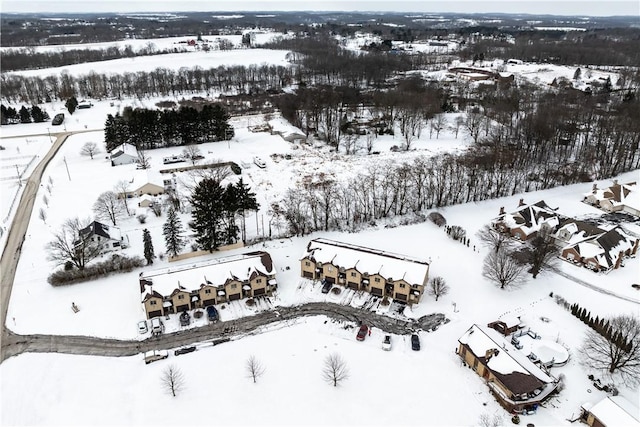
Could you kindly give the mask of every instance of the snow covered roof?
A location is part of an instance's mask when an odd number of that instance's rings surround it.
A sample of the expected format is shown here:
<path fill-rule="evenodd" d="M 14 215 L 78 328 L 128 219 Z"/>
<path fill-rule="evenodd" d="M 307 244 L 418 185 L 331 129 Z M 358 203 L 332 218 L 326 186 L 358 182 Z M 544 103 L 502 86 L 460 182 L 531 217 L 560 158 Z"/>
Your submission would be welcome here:
<path fill-rule="evenodd" d="M 595 417 L 605 426 L 610 427 L 619 426 L 636 427 L 640 426 L 639 413 L 639 408 L 621 396 L 609 396 L 592 406 L 589 411 Z"/>
<path fill-rule="evenodd" d="M 616 181 L 612 186 L 602 189 L 596 188 L 588 193 L 584 193 L 584 197 L 592 197 L 599 201 L 607 200 L 613 206 L 628 206 L 636 210 L 640 210 L 640 194 L 636 182 L 629 182 L 625 184 L 618 184 Z"/>
<path fill-rule="evenodd" d="M 386 278 L 397 280 L 404 279 L 407 283 L 423 285 L 429 269 L 429 262 L 407 256 L 335 241 L 322 238 L 318 238 L 309 242 L 307 249 L 303 257 L 309 257 L 317 262 L 328 263 L 347 269 L 354 268 L 362 273 L 379 274 Z"/>
<path fill-rule="evenodd" d="M 544 372 L 495 330 L 474 324 L 459 340 L 460 344 L 465 344 L 477 358 L 484 362 L 499 380 L 515 394 L 528 393 L 543 386 L 547 383 L 551 383 L 555 380 Z M 494 350 L 492 355 L 486 359 L 489 350 Z"/>
<path fill-rule="evenodd" d="M 165 268 L 144 273 L 140 277 L 141 281 L 147 281 L 146 286 L 159 293 L 166 296 L 171 294 L 175 290 L 192 291 L 200 289 L 201 285 L 208 284 L 214 286 L 224 285 L 229 280 L 247 281 L 256 275 L 274 275 L 275 271 L 271 257 L 267 252 L 259 251 L 215 259 L 198 264 Z"/>
<path fill-rule="evenodd" d="M 95 235 L 103 237 L 108 239 L 121 240 L 121 232 L 119 228 L 111 226 L 101 223 L 97 221 L 94 221 L 86 227 L 79 231 L 80 235 Z"/>
<path fill-rule="evenodd" d="M 531 205 L 523 205 L 513 212 L 500 215 L 497 220 L 503 223 L 511 229 L 516 228 L 520 228 L 528 235 L 538 231 L 545 224 L 553 228 L 557 226 L 560 221 L 560 217 L 556 210 L 549 207 L 543 200 Z"/>
<path fill-rule="evenodd" d="M 129 155 L 135 157 L 138 155 L 136 147 L 134 145 L 126 143 L 124 143 L 116 147 L 110 152 L 111 156 L 111 158 L 115 158 L 120 156 L 123 155 Z"/>
<path fill-rule="evenodd" d="M 572 248 L 578 252 L 582 258 L 595 258 L 601 266 L 611 267 L 615 264 L 618 254 L 634 247 L 636 239 L 628 235 L 620 228 L 616 227 L 601 234 L 575 244 L 566 245 L 564 249 Z"/>

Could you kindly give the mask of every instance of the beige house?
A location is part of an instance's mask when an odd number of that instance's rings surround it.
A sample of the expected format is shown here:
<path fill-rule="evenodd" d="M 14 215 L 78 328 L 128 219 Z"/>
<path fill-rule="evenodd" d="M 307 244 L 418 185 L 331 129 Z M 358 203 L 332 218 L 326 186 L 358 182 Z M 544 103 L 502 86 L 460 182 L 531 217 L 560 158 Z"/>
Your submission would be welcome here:
<path fill-rule="evenodd" d="M 624 212 L 636 216 L 640 216 L 640 192 L 635 181 L 624 184 L 619 184 L 617 180 L 613 180 L 613 185 L 600 190 L 595 182 L 591 192 L 584 194 L 583 201 L 599 208 L 607 212 Z"/>
<path fill-rule="evenodd" d="M 166 268 L 140 274 L 139 281 L 143 307 L 148 318 L 176 313 L 241 299 L 270 295 L 277 289 L 276 272 L 270 255 L 264 250 L 216 259 L 194 265 Z"/>
<path fill-rule="evenodd" d="M 465 365 L 477 373 L 485 382 L 500 404 L 509 412 L 521 413 L 533 411 L 555 391 L 558 385 L 558 380 L 528 359 L 526 355 L 517 349 L 496 330 L 473 325 L 459 340 L 459 346 L 457 352 Z"/>
<path fill-rule="evenodd" d="M 419 302 L 429 278 L 429 261 L 411 258 L 407 256 L 330 240 L 319 238 L 309 242 L 305 253 L 301 260 L 301 276 L 313 280 L 319 280 L 344 286 L 355 290 L 368 292 L 379 297 L 387 297 L 403 303 L 414 304 Z"/>

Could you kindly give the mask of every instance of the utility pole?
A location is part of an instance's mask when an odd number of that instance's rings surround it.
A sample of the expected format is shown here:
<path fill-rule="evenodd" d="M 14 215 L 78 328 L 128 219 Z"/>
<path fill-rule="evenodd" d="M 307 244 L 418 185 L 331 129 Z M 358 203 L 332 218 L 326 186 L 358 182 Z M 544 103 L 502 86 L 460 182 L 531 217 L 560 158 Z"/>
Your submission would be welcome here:
<path fill-rule="evenodd" d="M 68 176 L 70 182 L 71 180 L 70 174 L 69 172 L 68 165 L 66 159 L 66 157 L 63 157 L 63 160 L 65 164 L 66 169 Z"/>

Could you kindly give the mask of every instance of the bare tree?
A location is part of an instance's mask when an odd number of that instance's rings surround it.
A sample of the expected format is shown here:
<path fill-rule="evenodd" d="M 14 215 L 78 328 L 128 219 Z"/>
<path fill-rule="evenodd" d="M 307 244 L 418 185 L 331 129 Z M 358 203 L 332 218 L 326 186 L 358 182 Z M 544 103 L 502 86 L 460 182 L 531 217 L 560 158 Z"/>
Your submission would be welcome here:
<path fill-rule="evenodd" d="M 114 190 L 118 195 L 123 205 L 128 216 L 132 215 L 128 206 L 128 195 L 130 187 L 129 181 L 125 180 L 121 180 L 114 186 Z"/>
<path fill-rule="evenodd" d="M 455 136 L 456 140 L 458 138 L 458 134 L 461 126 L 463 126 L 465 122 L 465 120 L 462 116 L 458 116 L 454 121 L 454 128 Z"/>
<path fill-rule="evenodd" d="M 583 362 L 586 366 L 603 371 L 612 376 L 617 375 L 624 381 L 631 385 L 636 385 L 640 380 L 640 321 L 637 317 L 629 315 L 619 315 L 609 320 L 610 331 L 600 331 L 601 333 L 591 329 L 586 334 L 586 338 L 581 350 L 583 357 Z"/>
<path fill-rule="evenodd" d="M 450 229 L 450 235 L 454 240 L 458 241 L 464 239 L 466 236 L 466 230 L 460 226 L 454 225 L 449 227 L 449 231 Z"/>
<path fill-rule="evenodd" d="M 150 168 L 151 167 L 150 162 L 151 158 L 150 158 L 145 150 L 141 149 L 137 150 L 137 162 L 140 169 L 144 169 L 145 170 Z"/>
<path fill-rule="evenodd" d="M 93 159 L 95 154 L 98 152 L 98 147 L 96 143 L 94 142 L 86 142 L 83 146 L 81 150 L 81 155 L 86 155 L 90 156 L 91 159 Z"/>
<path fill-rule="evenodd" d="M 44 195 L 43 195 L 42 199 L 46 207 L 50 206 L 49 205 L 49 200 L 46 194 Z"/>
<path fill-rule="evenodd" d="M 347 155 L 354 154 L 357 148 L 359 136 L 356 132 L 349 134 L 350 133 L 345 133 L 341 135 L 342 144 L 345 148 L 345 152 Z"/>
<path fill-rule="evenodd" d="M 366 140 L 366 147 L 367 153 L 371 154 L 371 153 L 373 149 L 374 142 L 377 137 L 377 134 L 375 130 L 369 130 L 367 133 L 365 140 Z"/>
<path fill-rule="evenodd" d="M 471 112 L 467 114 L 467 117 L 464 124 L 469 135 L 473 138 L 474 144 L 478 142 L 482 126 L 482 116 L 476 106 Z"/>
<path fill-rule="evenodd" d="M 550 227 L 542 227 L 537 233 L 535 237 L 531 240 L 528 246 L 519 251 L 518 258 L 531 265 L 529 271 L 535 279 L 540 272 L 552 269 L 558 261 L 558 249 L 554 242 L 551 229 Z"/>
<path fill-rule="evenodd" d="M 408 107 L 399 110 L 397 117 L 398 117 L 400 130 L 402 135 L 405 139 L 405 143 L 404 147 L 405 151 L 409 151 L 414 140 L 420 137 L 423 125 L 422 112 L 417 109 Z"/>
<path fill-rule="evenodd" d="M 334 353 L 325 357 L 322 373 L 324 379 L 335 387 L 342 381 L 347 379 L 349 376 L 349 372 L 345 362 L 339 354 Z"/>
<path fill-rule="evenodd" d="M 253 355 L 250 355 L 246 362 L 246 368 L 249 378 L 252 378 L 254 383 L 256 383 L 258 377 L 263 376 L 265 369 L 261 362 Z"/>
<path fill-rule="evenodd" d="M 520 284 L 524 281 L 524 266 L 515 259 L 504 249 L 490 252 L 485 259 L 482 273 L 485 278 L 500 285 L 502 290 L 507 286 L 514 286 Z"/>
<path fill-rule="evenodd" d="M 101 194 L 93 205 L 93 210 L 97 217 L 103 219 L 111 221 L 114 226 L 117 225 L 117 220 L 123 215 L 122 205 L 116 193 L 112 191 L 108 191 Z"/>
<path fill-rule="evenodd" d="M 46 212 L 44 208 L 40 208 L 39 213 L 39 219 L 41 219 L 45 224 L 46 222 L 47 215 Z"/>
<path fill-rule="evenodd" d="M 503 248 L 507 249 L 513 245 L 513 241 L 508 234 L 499 231 L 489 225 L 484 225 L 476 234 L 482 245 L 491 249 L 497 252 L 499 250 Z"/>
<path fill-rule="evenodd" d="M 436 136 L 437 140 L 439 138 L 439 134 L 446 126 L 447 122 L 446 117 L 442 114 L 437 114 L 432 120 L 431 118 L 430 124 L 431 130 L 436 132 Z"/>
<path fill-rule="evenodd" d="M 501 426 L 503 422 L 503 418 L 498 413 L 494 414 L 492 418 L 487 412 L 480 414 L 478 424 L 481 427 L 497 427 Z"/>
<path fill-rule="evenodd" d="M 203 158 L 200 148 L 196 145 L 187 145 L 183 150 L 183 154 L 184 158 L 185 158 L 192 162 L 192 165 L 196 165 L 197 161 Z"/>
<path fill-rule="evenodd" d="M 449 292 L 449 287 L 443 278 L 439 276 L 434 276 L 429 282 L 429 286 L 428 291 L 429 295 L 434 296 L 436 301 L 438 301 L 439 297 L 445 295 Z"/>
<path fill-rule="evenodd" d="M 180 370 L 174 365 L 170 365 L 164 370 L 162 374 L 161 379 L 162 386 L 166 392 L 171 394 L 174 398 L 180 391 L 184 389 L 185 381 L 184 376 Z"/>
<path fill-rule="evenodd" d="M 91 223 L 91 219 L 80 220 L 76 217 L 65 221 L 62 227 L 58 232 L 54 234 L 54 239 L 46 245 L 48 252 L 48 259 L 62 264 L 68 262 L 70 262 L 80 270 L 83 270 L 86 264 L 100 255 L 100 249 L 97 243 L 91 240 L 91 233 L 85 232 L 87 226 Z"/>

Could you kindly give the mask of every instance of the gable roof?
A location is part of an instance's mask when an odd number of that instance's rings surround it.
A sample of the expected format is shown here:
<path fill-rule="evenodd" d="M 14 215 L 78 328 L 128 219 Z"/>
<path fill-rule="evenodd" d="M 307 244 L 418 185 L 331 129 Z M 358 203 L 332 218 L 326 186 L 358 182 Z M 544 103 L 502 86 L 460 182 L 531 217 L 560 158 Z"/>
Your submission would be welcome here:
<path fill-rule="evenodd" d="M 608 396 L 593 406 L 589 411 L 603 424 L 608 427 L 622 426 L 635 427 L 640 426 L 639 413 L 638 408 L 629 401 L 620 396 Z"/>
<path fill-rule="evenodd" d="M 602 266 L 609 268 L 613 267 L 620 251 L 625 251 L 633 248 L 637 239 L 627 235 L 620 227 L 616 227 L 601 234 L 567 246 L 562 250 L 573 248 L 581 257 L 588 258 L 594 258 Z"/>
<path fill-rule="evenodd" d="M 86 227 L 80 230 L 79 232 L 81 236 L 89 236 L 96 235 L 108 239 L 121 240 L 121 234 L 119 228 L 106 225 L 97 221 L 94 221 Z"/>
<path fill-rule="evenodd" d="M 263 276 L 275 275 L 275 270 L 270 253 L 262 251 L 258 251 L 211 260 L 197 264 L 159 269 L 140 275 L 140 282 L 154 291 L 166 296 L 171 295 L 175 290 L 179 290 L 188 292 L 200 289 L 202 285 L 209 285 L 216 286 L 223 285 L 231 280 L 246 281 L 258 275 Z"/>
<path fill-rule="evenodd" d="M 402 279 L 411 284 L 422 284 L 427 276 L 429 265 L 428 261 L 407 256 L 364 247 L 322 238 L 318 238 L 309 242 L 303 258 L 309 258 L 317 262 L 328 263 L 348 269 L 353 268 L 362 273 L 379 274 L 385 278 Z"/>
<path fill-rule="evenodd" d="M 497 331 L 474 324 L 458 341 L 466 346 L 496 377 L 506 387 L 514 394 L 529 393 L 549 383 L 556 382 L 553 378 L 543 371 L 518 350 Z M 494 350 L 493 355 L 486 359 L 488 350 Z"/>
<path fill-rule="evenodd" d="M 124 143 L 111 150 L 110 154 L 112 159 L 123 155 L 127 155 L 137 157 L 138 154 L 137 149 L 133 144 Z"/>

